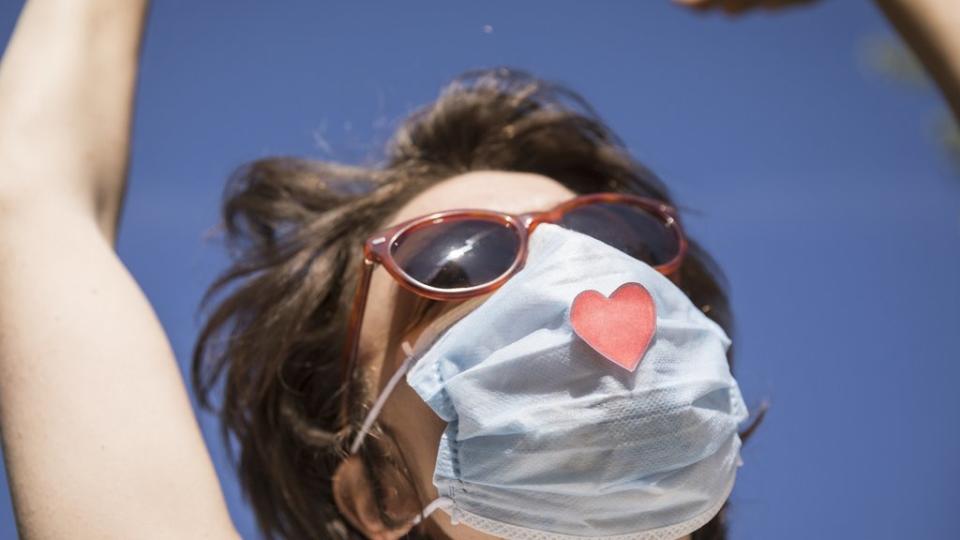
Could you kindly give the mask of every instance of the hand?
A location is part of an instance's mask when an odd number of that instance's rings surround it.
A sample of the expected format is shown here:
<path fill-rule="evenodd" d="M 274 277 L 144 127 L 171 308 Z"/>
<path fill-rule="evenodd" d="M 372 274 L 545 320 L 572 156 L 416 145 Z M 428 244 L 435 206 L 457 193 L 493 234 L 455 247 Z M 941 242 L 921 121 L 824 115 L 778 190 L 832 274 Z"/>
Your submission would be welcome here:
<path fill-rule="evenodd" d="M 720 9 L 728 13 L 739 13 L 753 9 L 760 8 L 771 10 L 772 9 L 777 9 L 793 5 L 814 3 L 818 0 L 672 0 L 676 3 L 698 10 L 705 11 L 715 9 Z"/>

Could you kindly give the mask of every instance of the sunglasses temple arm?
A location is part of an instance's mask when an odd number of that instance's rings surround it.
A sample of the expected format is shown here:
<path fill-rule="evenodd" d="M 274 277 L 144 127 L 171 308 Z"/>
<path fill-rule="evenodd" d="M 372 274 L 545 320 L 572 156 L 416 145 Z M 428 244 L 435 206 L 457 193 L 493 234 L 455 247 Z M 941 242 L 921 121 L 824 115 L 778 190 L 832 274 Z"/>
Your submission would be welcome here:
<path fill-rule="evenodd" d="M 364 256 L 359 278 L 354 296 L 348 321 L 347 332 L 341 359 L 341 370 L 344 387 L 340 389 L 344 394 L 348 393 L 351 386 L 350 380 L 358 351 L 360 339 L 360 333 L 373 269 L 376 262 Z M 351 402 L 350 396 L 346 394 L 341 411 L 342 419 L 346 421 L 348 408 Z"/>

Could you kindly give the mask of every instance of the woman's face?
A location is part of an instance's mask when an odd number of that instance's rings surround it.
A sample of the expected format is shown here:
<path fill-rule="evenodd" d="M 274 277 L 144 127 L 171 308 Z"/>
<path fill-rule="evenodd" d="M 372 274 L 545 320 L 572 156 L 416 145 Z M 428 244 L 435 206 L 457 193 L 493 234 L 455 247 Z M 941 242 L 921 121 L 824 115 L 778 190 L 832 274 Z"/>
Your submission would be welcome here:
<path fill-rule="evenodd" d="M 498 171 L 475 171 L 445 179 L 417 195 L 384 222 L 383 228 L 427 213 L 454 208 L 475 208 L 517 213 L 547 209 L 577 194 L 555 180 L 538 174 Z M 379 265 L 373 273 L 361 332 L 357 369 L 363 370 L 363 378 L 372 395 L 377 395 L 405 358 L 401 345 L 405 340 L 412 346 L 421 332 L 438 315 L 457 305 L 460 301 L 445 302 L 425 320 L 412 328 L 408 328 L 418 297 L 401 286 Z M 420 492 L 428 502 L 439 496 L 432 480 L 439 442 L 446 425 L 405 382 L 401 382 L 389 397 L 379 418 L 381 425 L 392 434 Z M 351 467 L 340 467 L 334 484 L 341 484 L 337 497 L 338 506 L 347 518 L 373 538 L 400 538 L 405 530 L 388 531 L 379 524 L 376 514 L 355 501 L 351 510 L 350 497 L 369 498 L 360 482 L 349 476 L 361 474 L 362 468 L 356 463 Z M 431 515 L 432 535 L 467 540 L 496 538 L 462 525 L 452 525 L 446 513 L 439 511 Z M 417 502 L 398 513 L 420 511 Z M 403 486 L 388 486 L 402 493 L 409 490 Z M 399 498 L 416 500 L 412 492 Z"/>

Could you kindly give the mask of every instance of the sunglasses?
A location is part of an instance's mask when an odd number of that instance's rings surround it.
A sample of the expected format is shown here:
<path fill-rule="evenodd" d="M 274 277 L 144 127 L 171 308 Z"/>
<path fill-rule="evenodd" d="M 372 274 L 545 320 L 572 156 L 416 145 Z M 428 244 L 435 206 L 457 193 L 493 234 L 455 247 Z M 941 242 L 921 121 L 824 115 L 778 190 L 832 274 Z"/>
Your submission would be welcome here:
<path fill-rule="evenodd" d="M 376 264 L 380 264 L 404 288 L 418 295 L 435 300 L 457 300 L 485 294 L 498 288 L 523 267 L 527 253 L 529 236 L 540 223 L 551 223 L 589 235 L 636 258 L 668 276 L 679 268 L 687 249 L 687 241 L 679 223 L 675 208 L 659 200 L 626 194 L 605 192 L 579 196 L 563 202 L 548 210 L 518 214 L 476 209 L 457 209 L 440 211 L 408 220 L 372 235 L 365 241 L 361 271 L 348 322 L 348 328 L 342 363 L 344 377 L 342 411 L 345 420 L 350 401 L 348 380 L 353 371 L 358 351 L 360 330 L 372 273 Z"/>

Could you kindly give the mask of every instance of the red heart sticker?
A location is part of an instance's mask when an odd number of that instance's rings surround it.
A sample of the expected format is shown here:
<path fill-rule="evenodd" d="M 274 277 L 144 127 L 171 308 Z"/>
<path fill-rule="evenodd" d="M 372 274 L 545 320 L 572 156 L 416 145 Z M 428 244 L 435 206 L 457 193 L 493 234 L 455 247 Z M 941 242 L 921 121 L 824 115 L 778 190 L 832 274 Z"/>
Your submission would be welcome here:
<path fill-rule="evenodd" d="M 652 339 L 656 326 L 656 307 L 652 297 L 645 287 L 635 282 L 626 282 L 618 287 L 608 298 L 596 290 L 585 290 L 577 294 L 573 301 L 570 312 L 570 320 L 575 333 L 601 355 L 630 371 L 634 371 L 639 364 Z"/>

